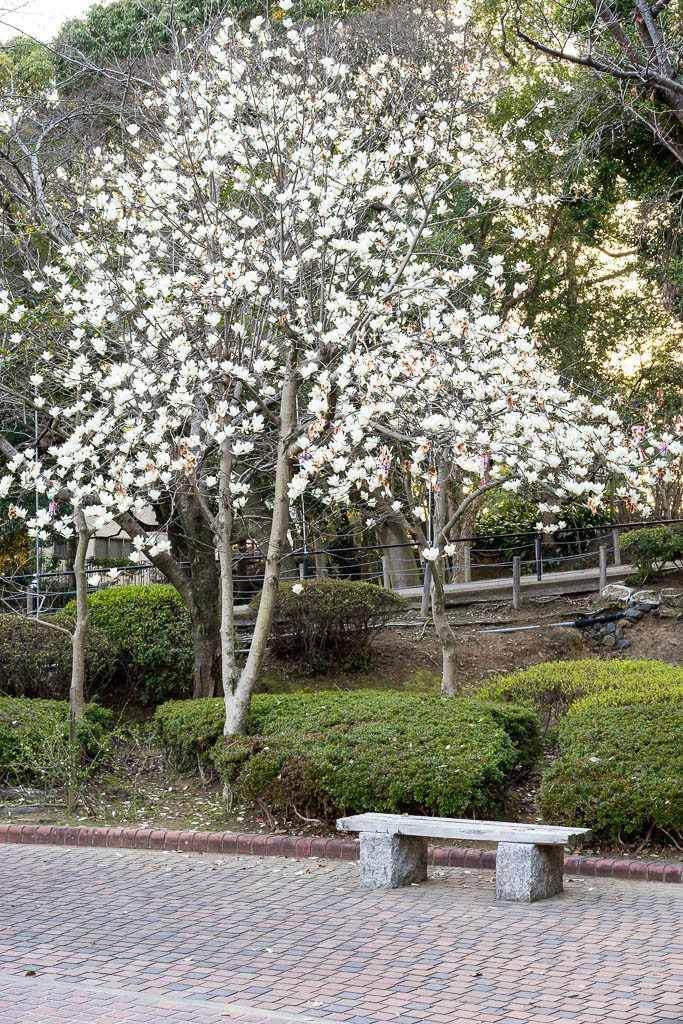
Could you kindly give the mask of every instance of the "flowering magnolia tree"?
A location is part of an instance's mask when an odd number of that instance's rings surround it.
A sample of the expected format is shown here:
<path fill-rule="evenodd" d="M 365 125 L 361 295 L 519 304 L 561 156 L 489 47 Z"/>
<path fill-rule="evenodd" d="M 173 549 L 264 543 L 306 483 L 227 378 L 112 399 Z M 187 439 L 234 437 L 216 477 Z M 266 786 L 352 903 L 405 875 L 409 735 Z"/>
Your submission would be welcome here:
<path fill-rule="evenodd" d="M 534 196 L 518 194 L 511 183 L 515 145 L 487 134 L 466 102 L 467 63 L 449 95 L 435 100 L 429 86 L 430 70 L 385 54 L 351 66 L 339 35 L 297 29 L 285 18 L 275 30 L 256 18 L 247 32 L 227 21 L 208 49 L 198 43 L 145 100 L 124 151 L 101 153 L 80 199 L 81 219 L 55 259 L 28 277 L 66 327 L 43 354 L 32 380 L 35 406 L 52 422 L 54 442 L 46 452 L 11 450 L 0 496 L 28 486 L 60 500 L 28 520 L 33 533 L 72 535 L 74 517 L 92 529 L 114 521 L 129 524 L 138 559 L 168 556 L 177 512 L 190 497 L 220 569 L 220 667 L 228 734 L 245 731 L 251 696 L 262 670 L 293 500 L 313 486 L 333 502 L 361 502 L 370 521 L 400 514 L 419 538 L 434 569 L 434 615 L 445 653 L 445 688 L 454 688 L 452 639 L 443 608 L 442 564 L 453 522 L 481 490 L 531 480 L 600 498 L 598 478 L 629 465 L 628 447 L 615 439 L 616 416 L 572 398 L 539 366 L 529 337 L 488 309 L 524 290 L 524 266 L 510 283 L 500 257 L 475 266 L 466 226 L 481 215 L 527 218 Z M 234 645 L 233 543 L 249 533 L 257 516 L 265 526 L 263 590 L 246 663 L 239 666 Z M 444 479 L 455 473 L 473 483 L 459 510 L 439 513 L 432 535 L 424 530 L 426 493 L 438 499 Z M 7 294 L 1 307 L 16 345 L 21 345 L 23 311 Z M 150 505 L 158 516 L 153 530 L 140 525 Z"/>
<path fill-rule="evenodd" d="M 226 732 L 244 730 L 250 697 L 263 665 L 292 500 L 297 496 L 308 451 L 337 428 L 336 394 L 347 388 L 346 365 L 352 353 L 376 354 L 378 364 L 393 364 L 395 340 L 411 332 L 436 294 L 447 288 L 437 265 L 446 240 L 465 225 L 478 201 L 512 202 L 514 193 L 495 189 L 510 160 L 496 140 L 483 133 L 476 147 L 457 80 L 452 96 L 435 103 L 428 87 L 429 71 L 381 54 L 351 70 L 338 37 L 295 30 L 286 20 L 274 31 L 257 18 L 246 33 L 227 21 L 207 51 L 198 44 L 186 63 L 170 71 L 129 130 L 127 152 L 101 153 L 81 198 L 82 218 L 58 258 L 29 277 L 66 326 L 60 341 L 48 347 L 32 380 L 36 405 L 57 425 L 56 442 L 38 459 L 31 450 L 11 453 L 4 494 L 18 483 L 62 500 L 30 519 L 31 531 L 72 533 L 74 511 L 86 511 L 90 528 L 128 520 L 137 525 L 146 507 L 168 511 L 152 531 L 132 528 L 138 558 L 159 558 L 170 549 L 174 513 L 188 490 L 204 519 L 220 567 L 221 677 L 226 703 Z M 255 495 L 267 519 L 263 593 L 246 664 L 239 669 L 234 648 L 232 547 Z M 23 310 L 6 295 L 4 311 L 19 346 Z M 464 212 L 454 214 L 452 197 L 470 192 Z M 460 256 L 455 280 L 470 280 L 470 269 Z"/>
<path fill-rule="evenodd" d="M 481 295 L 464 308 L 453 308 L 451 291 L 435 296 L 413 329 L 393 337 L 392 360 L 366 352 L 349 354 L 338 379 L 343 382 L 336 397 L 338 425 L 324 444 L 311 446 L 308 459 L 292 482 L 299 489 L 309 486 L 335 501 L 365 508 L 370 526 L 388 515 L 401 518 L 407 530 L 419 543 L 430 581 L 433 622 L 443 651 L 442 693 L 455 694 L 458 688 L 456 637 L 446 615 L 444 586 L 449 565 L 456 553 L 459 525 L 490 491 L 524 492 L 537 498 L 541 512 L 548 512 L 560 529 L 562 507 L 574 501 L 596 510 L 610 492 L 640 509 L 648 503 L 657 481 L 675 472 L 683 453 L 680 435 L 654 441 L 623 429 L 616 409 L 571 393 L 555 373 L 544 365 L 527 330 L 486 309 Z M 487 302 L 494 307 L 503 265 L 496 260 L 490 269 Z M 453 500 L 453 481 L 458 483 L 459 497 Z"/>

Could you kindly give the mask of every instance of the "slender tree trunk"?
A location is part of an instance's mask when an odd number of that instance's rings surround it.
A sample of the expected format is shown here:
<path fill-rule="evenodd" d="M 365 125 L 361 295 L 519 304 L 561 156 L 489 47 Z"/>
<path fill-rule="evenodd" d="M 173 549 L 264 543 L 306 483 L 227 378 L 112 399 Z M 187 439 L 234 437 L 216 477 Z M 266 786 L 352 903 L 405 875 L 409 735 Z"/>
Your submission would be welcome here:
<path fill-rule="evenodd" d="M 291 458 L 288 450 L 291 443 L 296 414 L 296 378 L 294 369 L 290 366 L 284 382 L 280 410 L 280 420 L 272 518 L 265 565 L 263 586 L 252 640 L 246 663 L 235 686 L 230 688 L 225 687 L 226 718 L 224 731 L 226 735 L 234 735 L 246 732 L 251 699 L 262 670 L 269 636 L 275 611 L 281 559 L 289 523 L 289 500 L 288 489 L 291 478 Z"/>
<path fill-rule="evenodd" d="M 441 693 L 445 696 L 452 696 L 458 693 L 456 637 L 447 619 L 443 578 L 443 568 L 439 561 L 431 563 L 431 577 L 432 615 L 434 624 L 442 650 L 442 670 Z"/>
<path fill-rule="evenodd" d="M 73 776 L 78 767 L 79 757 L 77 734 L 77 724 L 84 716 L 86 661 L 86 640 L 89 617 L 87 602 L 87 585 L 86 562 L 87 550 L 91 535 L 83 512 L 79 510 L 75 514 L 74 519 L 77 530 L 77 543 L 73 566 L 73 572 L 76 590 L 76 620 L 72 640 L 72 666 L 69 699 L 69 740 L 71 764 L 67 779 L 67 805 L 69 810 L 73 810 L 76 800 Z"/>
<path fill-rule="evenodd" d="M 76 588 L 76 619 L 72 644 L 72 667 L 70 691 L 70 717 L 74 722 L 83 717 L 84 709 L 84 695 L 86 666 L 85 661 L 86 638 L 89 616 L 87 601 L 87 586 L 86 563 L 87 550 L 91 535 L 82 512 L 78 511 L 75 517 L 78 537 L 73 566 L 73 572 Z"/>

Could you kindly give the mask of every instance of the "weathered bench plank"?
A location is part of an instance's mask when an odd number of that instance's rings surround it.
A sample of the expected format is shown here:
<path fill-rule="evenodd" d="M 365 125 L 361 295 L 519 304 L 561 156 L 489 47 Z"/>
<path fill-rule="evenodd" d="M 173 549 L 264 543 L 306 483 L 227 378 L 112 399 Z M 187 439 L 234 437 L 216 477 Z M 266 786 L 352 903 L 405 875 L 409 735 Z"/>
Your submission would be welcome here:
<path fill-rule="evenodd" d="M 471 840 L 569 847 L 580 844 L 590 837 L 592 830 L 584 828 L 568 828 L 553 826 L 503 822 L 387 814 L 366 813 L 342 818 L 337 821 L 337 829 L 344 831 L 354 831 L 362 833 L 387 833 L 395 835 L 408 835 L 457 840 Z"/>

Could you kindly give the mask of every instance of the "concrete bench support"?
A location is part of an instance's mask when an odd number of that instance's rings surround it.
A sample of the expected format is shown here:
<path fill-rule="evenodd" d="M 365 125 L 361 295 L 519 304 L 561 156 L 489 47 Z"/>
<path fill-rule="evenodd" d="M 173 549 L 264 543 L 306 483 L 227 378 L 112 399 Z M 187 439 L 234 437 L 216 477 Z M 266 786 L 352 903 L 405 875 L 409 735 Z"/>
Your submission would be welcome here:
<path fill-rule="evenodd" d="M 548 898 L 560 893 L 563 888 L 563 855 L 565 846 L 575 847 L 590 837 L 591 831 L 585 828 L 569 828 L 540 824 L 488 821 L 377 813 L 368 812 L 338 819 L 337 828 L 343 831 L 357 831 L 360 835 L 360 883 L 367 888 L 394 888 L 422 882 L 427 879 L 427 838 L 478 840 L 498 843 L 496 875 L 497 899 L 528 903 Z"/>
<path fill-rule="evenodd" d="M 563 848 L 559 846 L 539 845 L 502 842 L 498 844 L 496 863 L 496 895 L 499 900 L 530 903 L 551 897 L 563 891 Z"/>
<path fill-rule="evenodd" d="M 416 836 L 366 832 L 360 834 L 360 884 L 366 888 L 395 888 L 425 881 L 427 877 L 427 838 Z"/>

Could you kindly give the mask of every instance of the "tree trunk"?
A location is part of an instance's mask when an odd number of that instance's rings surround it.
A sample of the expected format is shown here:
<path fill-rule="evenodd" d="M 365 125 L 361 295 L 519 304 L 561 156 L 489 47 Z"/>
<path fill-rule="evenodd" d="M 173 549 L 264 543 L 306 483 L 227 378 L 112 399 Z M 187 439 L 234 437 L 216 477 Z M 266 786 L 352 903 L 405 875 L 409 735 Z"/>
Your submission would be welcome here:
<path fill-rule="evenodd" d="M 276 605 L 281 560 L 289 522 L 289 497 L 288 490 L 291 477 L 291 458 L 289 452 L 296 416 L 296 394 L 297 388 L 295 372 L 290 364 L 284 383 L 280 407 L 280 418 L 272 518 L 265 565 L 263 586 L 251 644 L 246 663 L 235 686 L 226 687 L 224 681 L 226 715 L 224 731 L 226 736 L 246 733 L 251 699 L 262 670 Z"/>
<path fill-rule="evenodd" d="M 432 615 L 434 624 L 442 650 L 442 670 L 441 693 L 445 696 L 452 696 L 458 693 L 457 673 L 456 638 L 447 618 L 445 603 L 445 595 L 443 581 L 443 570 L 440 560 L 431 563 L 431 577 Z"/>
<path fill-rule="evenodd" d="M 378 529 L 378 537 L 382 545 L 386 545 L 385 553 L 388 560 L 392 589 L 399 589 L 417 586 L 420 582 L 420 570 L 415 555 L 414 549 L 410 544 L 411 539 L 403 524 L 398 518 L 389 517 Z"/>
<path fill-rule="evenodd" d="M 444 644 L 442 650 L 442 671 L 441 692 L 443 696 L 455 696 L 458 692 L 457 653 L 454 646 L 450 644 Z"/>
<path fill-rule="evenodd" d="M 73 723 L 82 718 L 84 711 L 84 694 L 86 665 L 85 660 L 86 638 L 89 616 L 87 597 L 86 556 L 91 533 L 87 526 L 83 513 L 78 511 L 75 516 L 78 536 L 77 547 L 73 565 L 73 572 L 76 588 L 76 621 L 73 634 L 72 647 L 72 668 L 69 700 L 70 706 L 70 717 Z"/>
<path fill-rule="evenodd" d="M 91 534 L 82 511 L 78 510 L 73 518 L 77 529 L 77 545 L 73 565 L 73 572 L 76 590 L 76 620 L 72 640 L 72 666 L 69 696 L 69 730 L 70 766 L 67 776 L 67 807 L 72 811 L 76 803 L 75 776 L 79 766 L 79 756 L 77 730 L 78 723 L 84 716 L 84 697 L 86 666 L 85 654 L 88 623 L 86 557 Z"/>
<path fill-rule="evenodd" d="M 191 567 L 191 603 L 190 612 L 192 632 L 194 673 L 193 698 L 208 698 L 222 693 L 221 682 L 220 599 L 220 579 L 212 544 L 211 550 L 207 553 L 197 554 Z"/>

